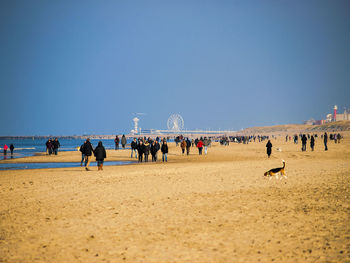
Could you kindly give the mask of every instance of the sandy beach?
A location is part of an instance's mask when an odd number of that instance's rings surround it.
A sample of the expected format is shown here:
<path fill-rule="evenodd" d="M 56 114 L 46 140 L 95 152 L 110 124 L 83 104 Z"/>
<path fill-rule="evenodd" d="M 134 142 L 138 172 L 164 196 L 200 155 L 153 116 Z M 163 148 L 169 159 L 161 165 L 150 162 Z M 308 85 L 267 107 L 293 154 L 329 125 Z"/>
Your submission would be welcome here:
<path fill-rule="evenodd" d="M 103 171 L 97 171 L 97 167 L 92 167 L 93 171 L 86 171 L 81 168 L 70 168 L 0 171 L 0 262 L 350 262 L 350 132 L 344 132 L 345 139 L 339 144 L 329 141 L 329 150 L 325 153 L 322 138 L 316 139 L 316 151 L 311 153 L 308 142 L 306 153 L 301 151 L 301 143 L 286 142 L 282 136 L 272 140 L 273 147 L 271 159 L 266 156 L 266 141 L 251 143 L 247 145 L 232 143 L 227 147 L 214 142 L 206 156 L 199 156 L 197 149 L 192 148 L 190 156 L 182 156 L 180 147 L 170 142 L 168 163 L 146 163 L 121 166 L 105 166 Z M 60 152 L 58 156 L 36 156 L 13 160 L 7 162 L 80 162 L 80 151 L 70 152 Z M 282 158 L 286 161 L 287 179 L 266 178 L 262 175 L 268 170 L 282 165 Z M 107 161 L 130 160 L 130 150 L 108 150 Z"/>

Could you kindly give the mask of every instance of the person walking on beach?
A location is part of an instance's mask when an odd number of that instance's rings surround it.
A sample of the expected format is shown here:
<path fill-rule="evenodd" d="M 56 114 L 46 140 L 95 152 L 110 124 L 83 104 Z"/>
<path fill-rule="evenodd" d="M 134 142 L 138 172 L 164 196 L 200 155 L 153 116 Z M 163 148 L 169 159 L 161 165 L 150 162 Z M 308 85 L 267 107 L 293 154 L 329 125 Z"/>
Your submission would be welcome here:
<path fill-rule="evenodd" d="M 140 139 L 138 144 L 138 148 L 137 148 L 139 156 L 138 157 L 138 162 L 142 162 L 143 156 L 144 147 L 142 139 Z"/>
<path fill-rule="evenodd" d="M 305 134 L 303 134 L 301 139 L 302 141 L 302 151 L 306 151 L 306 148 L 307 138 Z"/>
<path fill-rule="evenodd" d="M 5 144 L 3 148 L 4 152 L 4 156 L 8 155 L 7 154 L 8 146 Z"/>
<path fill-rule="evenodd" d="M 184 138 L 181 142 L 181 143 L 180 147 L 181 145 L 182 155 L 184 155 L 185 151 L 187 145 L 185 140 Z"/>
<path fill-rule="evenodd" d="M 123 133 L 121 141 L 122 147 L 124 150 L 127 142 L 127 141 L 125 136 Z"/>
<path fill-rule="evenodd" d="M 155 141 L 153 141 L 151 147 L 150 151 L 151 151 L 152 158 L 152 162 L 156 162 L 157 160 L 157 152 L 159 151 L 160 147 L 160 146 L 157 140 Z"/>
<path fill-rule="evenodd" d="M 57 138 L 56 137 L 52 144 L 53 146 L 53 151 L 56 156 L 58 152 L 58 148 L 60 147 L 60 144 Z"/>
<path fill-rule="evenodd" d="M 205 137 L 203 141 L 203 143 L 205 155 L 207 155 L 209 143 L 208 139 Z"/>
<path fill-rule="evenodd" d="M 328 149 L 327 145 L 328 137 L 327 133 L 325 132 L 323 137 L 324 141 L 325 151 L 329 150 Z"/>
<path fill-rule="evenodd" d="M 86 140 L 80 147 L 79 151 L 80 151 L 82 155 L 81 162 L 80 166 L 82 167 L 84 160 L 85 160 L 84 147 Z"/>
<path fill-rule="evenodd" d="M 315 140 L 313 135 L 312 134 L 310 141 L 310 147 L 313 152 L 314 150 Z"/>
<path fill-rule="evenodd" d="M 202 155 L 203 143 L 201 139 L 200 139 L 197 144 L 197 147 L 199 151 L 199 155 Z"/>
<path fill-rule="evenodd" d="M 90 140 L 91 139 L 87 138 L 86 142 L 85 142 L 83 147 L 85 159 L 85 168 L 88 172 L 90 170 L 89 167 L 91 160 L 93 151 L 93 147 L 91 143 L 90 144 Z"/>
<path fill-rule="evenodd" d="M 137 158 L 137 142 L 135 137 L 131 143 L 131 158 L 133 158 L 133 154 L 135 151 L 135 158 Z"/>
<path fill-rule="evenodd" d="M 102 143 L 102 141 L 99 141 L 97 146 L 94 151 L 94 154 L 96 158 L 98 169 L 99 170 L 103 170 L 103 166 L 104 160 L 106 157 L 106 151 Z"/>
<path fill-rule="evenodd" d="M 266 145 L 268 158 L 270 158 L 270 157 L 272 150 L 272 144 L 269 139 Z"/>
<path fill-rule="evenodd" d="M 13 152 L 15 147 L 14 146 L 12 143 L 9 148 L 10 148 L 11 156 L 13 156 Z"/>
<path fill-rule="evenodd" d="M 144 161 L 147 162 L 148 162 L 148 158 L 150 151 L 150 145 L 147 139 L 144 144 Z"/>
<path fill-rule="evenodd" d="M 47 152 L 50 156 L 51 155 L 53 150 L 53 145 L 51 139 L 51 138 L 46 142 Z"/>
<path fill-rule="evenodd" d="M 161 145 L 162 158 L 163 163 L 164 161 L 167 162 L 168 147 L 167 142 L 168 141 L 164 140 L 162 146 Z"/>
<path fill-rule="evenodd" d="M 115 143 L 115 150 L 118 150 L 119 148 L 119 139 L 118 135 L 117 135 L 114 141 Z"/>
<path fill-rule="evenodd" d="M 187 137 L 186 144 L 186 149 L 187 155 L 189 155 L 191 146 L 191 142 Z"/>

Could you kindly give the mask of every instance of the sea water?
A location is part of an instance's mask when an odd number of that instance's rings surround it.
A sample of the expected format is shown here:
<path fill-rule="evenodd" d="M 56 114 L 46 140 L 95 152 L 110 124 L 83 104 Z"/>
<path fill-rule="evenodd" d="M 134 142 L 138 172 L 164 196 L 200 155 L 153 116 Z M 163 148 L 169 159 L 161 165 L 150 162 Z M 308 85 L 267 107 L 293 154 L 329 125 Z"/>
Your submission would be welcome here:
<path fill-rule="evenodd" d="M 46 145 L 47 139 L 29 139 L 20 139 L 8 140 L 0 139 L 0 159 L 4 158 L 3 152 L 3 148 L 5 144 L 9 147 L 12 143 L 15 147 L 14 154 L 13 158 L 18 158 L 23 157 L 32 156 L 36 153 L 46 153 Z M 75 151 L 84 143 L 85 139 L 59 139 L 60 145 L 59 151 Z M 102 141 L 103 145 L 106 149 L 115 149 L 114 139 L 91 139 L 90 142 L 92 143 L 93 147 L 97 146 L 99 141 Z M 132 140 L 128 138 L 127 142 L 126 149 L 130 149 L 130 144 Z M 11 158 L 10 149 L 8 149 L 6 158 Z M 119 149 L 122 149 L 120 142 Z"/>

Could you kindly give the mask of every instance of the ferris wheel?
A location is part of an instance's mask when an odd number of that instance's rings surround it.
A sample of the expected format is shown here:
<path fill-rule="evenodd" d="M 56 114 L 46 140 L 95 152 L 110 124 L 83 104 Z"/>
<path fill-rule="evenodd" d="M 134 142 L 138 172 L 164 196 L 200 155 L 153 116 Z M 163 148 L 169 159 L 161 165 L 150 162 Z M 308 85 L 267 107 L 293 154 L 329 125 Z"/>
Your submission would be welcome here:
<path fill-rule="evenodd" d="M 176 132 L 180 131 L 184 129 L 184 121 L 181 115 L 177 114 L 173 114 L 168 118 L 167 122 L 167 126 L 168 130 L 174 131 Z"/>

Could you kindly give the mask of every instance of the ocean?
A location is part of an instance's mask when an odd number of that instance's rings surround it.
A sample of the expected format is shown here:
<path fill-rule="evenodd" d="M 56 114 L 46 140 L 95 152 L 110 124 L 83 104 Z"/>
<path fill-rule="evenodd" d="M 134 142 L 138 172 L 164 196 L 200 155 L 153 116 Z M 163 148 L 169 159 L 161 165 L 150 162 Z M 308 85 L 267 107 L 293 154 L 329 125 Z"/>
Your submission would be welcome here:
<path fill-rule="evenodd" d="M 46 152 L 46 143 L 47 139 L 20 139 L 8 140 L 0 139 L 0 158 L 3 159 L 3 148 L 5 144 L 9 147 L 12 143 L 15 147 L 14 152 L 14 158 L 18 158 L 30 156 L 33 156 L 35 153 Z M 60 145 L 59 151 L 74 151 L 84 143 L 84 139 L 59 139 Z M 91 139 L 91 142 L 95 148 L 100 140 L 102 141 L 105 148 L 108 149 L 115 149 L 114 139 L 107 139 L 103 140 L 97 139 Z M 128 138 L 127 143 L 127 149 L 130 149 L 130 144 L 132 140 Z M 11 157 L 9 148 L 7 154 L 7 158 Z M 121 143 L 119 148 L 121 149 Z"/>

